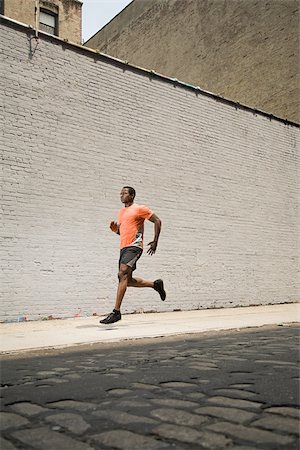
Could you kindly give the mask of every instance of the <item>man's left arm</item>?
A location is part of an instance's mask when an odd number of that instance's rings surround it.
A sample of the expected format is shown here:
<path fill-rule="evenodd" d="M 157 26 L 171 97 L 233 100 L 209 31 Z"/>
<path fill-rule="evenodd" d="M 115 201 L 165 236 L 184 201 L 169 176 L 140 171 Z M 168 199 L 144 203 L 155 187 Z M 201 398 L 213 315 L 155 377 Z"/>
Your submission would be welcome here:
<path fill-rule="evenodd" d="M 146 251 L 149 255 L 153 255 L 156 251 L 158 243 L 158 241 L 161 229 L 161 221 L 156 214 L 152 214 L 152 215 L 149 219 L 153 224 L 154 222 L 154 231 L 155 233 L 153 241 L 147 244 L 149 247 L 150 248 Z"/>

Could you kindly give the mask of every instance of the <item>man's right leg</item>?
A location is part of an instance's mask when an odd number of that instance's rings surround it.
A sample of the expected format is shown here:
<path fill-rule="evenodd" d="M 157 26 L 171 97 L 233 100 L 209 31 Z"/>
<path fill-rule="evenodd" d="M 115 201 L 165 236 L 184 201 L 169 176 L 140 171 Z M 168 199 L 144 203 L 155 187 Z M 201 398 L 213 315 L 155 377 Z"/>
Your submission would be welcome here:
<path fill-rule="evenodd" d="M 130 287 L 136 287 L 141 288 L 150 287 L 157 291 L 159 294 L 162 301 L 164 301 L 166 297 L 166 293 L 164 289 L 164 285 L 163 280 L 159 279 L 154 281 L 155 282 L 145 280 L 141 278 L 134 277 L 133 279 L 132 275 L 129 279 L 128 277 L 128 282 L 127 286 Z"/>
<path fill-rule="evenodd" d="M 128 280 L 128 287 L 132 287 L 145 288 L 147 287 L 154 288 L 154 282 L 145 280 L 141 278 L 135 277 L 133 279 L 132 275 Z"/>

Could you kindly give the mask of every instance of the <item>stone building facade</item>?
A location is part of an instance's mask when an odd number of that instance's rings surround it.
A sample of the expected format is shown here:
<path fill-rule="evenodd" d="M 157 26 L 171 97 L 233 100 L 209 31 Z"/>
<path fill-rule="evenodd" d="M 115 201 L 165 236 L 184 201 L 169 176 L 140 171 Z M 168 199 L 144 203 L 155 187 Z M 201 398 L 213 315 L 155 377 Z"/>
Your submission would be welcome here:
<path fill-rule="evenodd" d="M 82 31 L 82 2 L 77 0 L 38 0 L 38 2 L 35 0 L 0 0 L 0 13 L 5 16 L 33 27 L 36 27 L 36 6 L 38 3 L 38 19 L 39 29 L 75 43 L 80 44 Z"/>
<path fill-rule="evenodd" d="M 119 239 L 109 229 L 109 222 L 115 219 L 120 206 L 119 193 L 122 186 L 131 185 L 137 189 L 137 203 L 147 204 L 162 220 L 162 231 L 157 253 L 151 257 L 145 253 L 139 261 L 137 274 L 148 279 L 164 278 L 168 300 L 161 302 L 157 293 L 150 289 L 128 289 L 122 312 L 187 310 L 295 302 L 299 299 L 297 234 L 299 230 L 297 211 L 300 196 L 297 174 L 299 142 L 299 126 L 236 104 L 181 83 L 135 68 L 83 47 L 77 46 L 43 33 L 35 41 L 33 30 L 1 17 L 0 29 L 1 77 L 1 134 L 0 149 L 2 157 L 1 216 L 3 227 L 1 242 L 0 319 L 4 321 L 20 318 L 71 317 L 79 314 L 108 313 L 112 308 L 116 291 Z M 149 221 L 145 225 L 145 243 L 153 239 L 153 225 Z"/>
<path fill-rule="evenodd" d="M 299 47 L 299 0 L 133 0 L 123 11 L 84 44 L 89 47 L 121 59 L 138 66 L 153 70 L 170 77 L 174 77 L 235 101 L 269 113 L 299 123 L 299 85 Z"/>

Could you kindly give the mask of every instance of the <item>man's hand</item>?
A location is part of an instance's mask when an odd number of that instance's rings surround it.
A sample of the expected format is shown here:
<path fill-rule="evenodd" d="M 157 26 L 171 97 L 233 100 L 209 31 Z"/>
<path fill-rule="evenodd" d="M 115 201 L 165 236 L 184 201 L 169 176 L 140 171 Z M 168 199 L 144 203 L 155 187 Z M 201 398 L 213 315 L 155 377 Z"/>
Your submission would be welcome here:
<path fill-rule="evenodd" d="M 119 232 L 119 228 L 117 223 L 114 221 L 113 220 L 110 224 L 110 228 L 114 233 L 118 233 Z"/>
<path fill-rule="evenodd" d="M 150 246 L 147 252 L 149 255 L 153 255 L 156 251 L 157 246 L 161 228 L 161 220 L 153 213 L 151 217 L 149 219 L 153 224 L 154 222 L 155 229 L 155 233 L 153 241 L 146 245 Z"/>
<path fill-rule="evenodd" d="M 150 246 L 148 250 L 147 249 L 147 254 L 151 255 L 155 254 L 157 246 L 157 241 L 152 241 L 146 245 Z"/>

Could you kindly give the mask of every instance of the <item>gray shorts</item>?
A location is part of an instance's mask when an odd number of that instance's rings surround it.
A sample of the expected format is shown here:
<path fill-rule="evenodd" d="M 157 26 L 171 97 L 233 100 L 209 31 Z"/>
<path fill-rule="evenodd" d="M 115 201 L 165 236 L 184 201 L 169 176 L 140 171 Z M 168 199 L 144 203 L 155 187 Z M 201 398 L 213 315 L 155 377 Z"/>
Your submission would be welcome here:
<path fill-rule="evenodd" d="M 144 251 L 140 248 L 135 246 L 128 246 L 130 247 L 125 247 L 121 249 L 120 254 L 119 265 L 119 269 L 121 264 L 124 264 L 132 268 L 133 272 L 136 268 L 136 263 L 141 256 L 143 252 Z"/>

